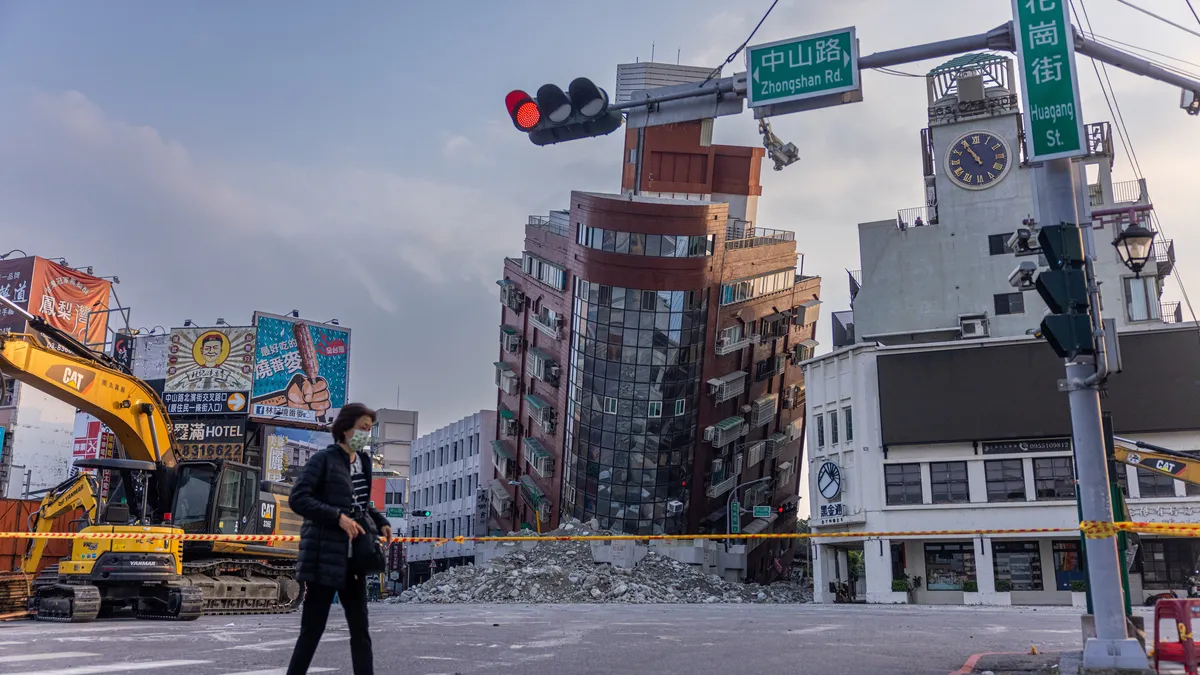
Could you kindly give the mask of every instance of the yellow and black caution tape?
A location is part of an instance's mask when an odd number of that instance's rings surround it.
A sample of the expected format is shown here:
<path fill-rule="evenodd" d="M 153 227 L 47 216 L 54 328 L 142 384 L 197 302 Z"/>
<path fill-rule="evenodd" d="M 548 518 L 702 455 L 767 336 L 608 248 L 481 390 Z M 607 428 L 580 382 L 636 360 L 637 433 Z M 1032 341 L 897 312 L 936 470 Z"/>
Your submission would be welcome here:
<path fill-rule="evenodd" d="M 439 546 L 449 543 L 543 541 L 659 541 L 692 540 L 835 539 L 841 538 L 868 539 L 907 539 L 931 537 L 1030 534 L 1058 534 L 1080 532 L 1087 538 L 1098 539 L 1111 537 L 1122 531 L 1169 536 L 1200 536 L 1200 523 L 1168 523 L 1083 521 L 1077 528 L 1030 528 L 860 532 L 856 531 L 817 533 L 700 534 L 662 535 L 527 535 L 456 537 L 394 537 L 391 541 L 405 543 L 432 543 Z M 128 532 L 76 532 L 68 533 L 46 532 L 0 532 L 0 539 L 93 540 L 122 540 L 141 539 L 261 543 L 274 542 L 297 542 L 301 538 L 297 535 L 237 534 L 199 534 L 160 531 Z"/>

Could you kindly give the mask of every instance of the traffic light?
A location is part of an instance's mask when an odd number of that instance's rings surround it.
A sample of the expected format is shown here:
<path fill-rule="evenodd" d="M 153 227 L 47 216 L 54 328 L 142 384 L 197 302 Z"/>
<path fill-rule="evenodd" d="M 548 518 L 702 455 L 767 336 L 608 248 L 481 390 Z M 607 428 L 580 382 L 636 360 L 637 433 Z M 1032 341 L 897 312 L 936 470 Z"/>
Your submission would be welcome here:
<path fill-rule="evenodd" d="M 418 510 L 410 512 L 413 517 L 419 517 L 426 518 L 431 517 L 432 513 L 428 510 Z"/>
<path fill-rule="evenodd" d="M 798 501 L 793 501 L 789 500 L 789 501 L 776 507 L 776 513 L 781 518 L 796 513 L 798 509 Z"/>
<path fill-rule="evenodd" d="M 581 77 L 572 81 L 566 93 L 557 85 L 547 84 L 539 88 L 535 99 L 522 90 L 514 90 L 507 95 L 505 101 L 510 117 L 518 130 L 527 133 L 534 144 L 541 146 L 583 138 L 606 135 L 621 127 L 623 120 L 620 112 L 608 110 L 609 101 L 607 93 L 589 80 Z"/>
<path fill-rule="evenodd" d="M 1038 334 L 1048 342 L 1059 357 L 1072 359 L 1077 356 L 1094 354 L 1094 349 L 1087 282 L 1084 270 L 1085 257 L 1081 230 L 1074 224 L 1063 223 L 1041 227 L 1038 236 L 1038 243 L 1050 269 L 1039 274 L 1035 282 L 1035 288 L 1049 309 L 1040 326 Z"/>

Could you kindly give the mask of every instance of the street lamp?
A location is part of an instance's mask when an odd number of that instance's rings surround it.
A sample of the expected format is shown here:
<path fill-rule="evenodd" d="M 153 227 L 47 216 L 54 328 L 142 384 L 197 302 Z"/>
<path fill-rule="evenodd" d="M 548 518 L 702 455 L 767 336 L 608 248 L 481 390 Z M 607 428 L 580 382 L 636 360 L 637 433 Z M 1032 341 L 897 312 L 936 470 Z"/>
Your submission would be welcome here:
<path fill-rule="evenodd" d="M 7 253 L 0 256 L 0 260 L 6 259 L 14 253 L 20 252 L 23 256 L 28 256 L 28 254 L 22 250 L 18 249 L 13 249 Z"/>
<path fill-rule="evenodd" d="M 1149 230 L 1135 222 L 1121 232 L 1112 243 L 1116 249 L 1123 264 L 1135 273 L 1135 277 L 1140 277 L 1140 273 L 1148 261 L 1152 251 L 1153 240 L 1157 233 Z"/>

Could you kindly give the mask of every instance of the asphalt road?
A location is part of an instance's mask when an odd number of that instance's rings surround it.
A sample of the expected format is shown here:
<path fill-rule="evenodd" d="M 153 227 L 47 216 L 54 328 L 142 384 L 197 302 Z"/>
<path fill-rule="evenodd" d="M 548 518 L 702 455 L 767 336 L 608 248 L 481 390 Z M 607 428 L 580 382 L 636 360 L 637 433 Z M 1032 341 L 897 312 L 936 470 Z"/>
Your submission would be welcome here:
<path fill-rule="evenodd" d="M 578 675 L 597 673 L 679 673 L 689 675 L 726 675 L 771 672 L 806 675 L 944 675 L 958 670 L 974 653 L 1027 651 L 1036 644 L 1040 652 L 1080 648 L 1079 613 L 1067 608 L 996 608 L 817 605 L 701 605 L 673 606 L 570 605 L 548 606 L 482 605 L 419 606 L 378 603 L 370 608 L 377 672 L 411 675 L 467 674 Z M 168 675 L 283 675 L 298 627 L 299 614 L 255 617 L 204 617 L 188 624 L 121 620 L 78 625 L 25 622 L 0 624 L 0 675 L 101 675 L 138 672 Z M 347 629 L 336 607 L 310 673 L 351 673 Z"/>

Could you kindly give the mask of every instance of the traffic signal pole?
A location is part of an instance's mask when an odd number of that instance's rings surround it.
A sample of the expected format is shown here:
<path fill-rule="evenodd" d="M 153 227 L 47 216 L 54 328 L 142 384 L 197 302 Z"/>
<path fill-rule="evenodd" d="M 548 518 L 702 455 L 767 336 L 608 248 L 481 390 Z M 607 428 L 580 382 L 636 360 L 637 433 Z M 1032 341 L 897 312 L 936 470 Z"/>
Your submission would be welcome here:
<path fill-rule="evenodd" d="M 1047 161 L 1033 173 L 1040 219 L 1044 223 L 1085 223 L 1082 228 L 1091 320 L 1095 349 L 1094 357 L 1081 356 L 1066 362 L 1064 380 L 1059 381 L 1059 388 L 1068 393 L 1075 464 L 1079 482 L 1080 503 L 1083 521 L 1112 522 L 1113 516 L 1099 392 L 1099 385 L 1107 376 L 1107 363 L 1098 287 L 1093 268 L 1095 252 L 1092 230 L 1080 183 L 1079 169 L 1067 158 Z M 1147 669 L 1149 660 L 1139 642 L 1128 635 L 1121 571 L 1120 553 L 1115 536 L 1088 538 L 1085 544 L 1086 560 L 1097 638 L 1086 640 L 1083 661 L 1084 668 Z"/>

